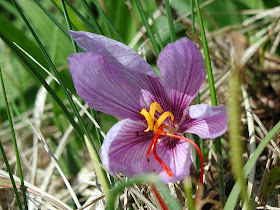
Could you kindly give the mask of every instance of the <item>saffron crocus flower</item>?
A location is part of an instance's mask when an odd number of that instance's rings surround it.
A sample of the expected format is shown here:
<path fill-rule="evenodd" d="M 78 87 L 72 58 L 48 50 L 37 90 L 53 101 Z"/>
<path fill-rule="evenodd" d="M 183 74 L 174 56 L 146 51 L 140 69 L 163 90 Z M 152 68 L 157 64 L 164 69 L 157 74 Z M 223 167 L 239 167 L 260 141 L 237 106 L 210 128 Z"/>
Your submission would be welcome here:
<path fill-rule="evenodd" d="M 222 105 L 215 107 L 205 104 L 194 105 L 190 106 L 191 101 L 195 98 L 205 79 L 205 68 L 203 59 L 195 43 L 186 38 L 181 39 L 166 46 L 159 55 L 157 63 L 161 75 L 161 79 L 151 66 L 134 51 L 127 46 L 123 44 L 103 36 L 85 32 L 69 32 L 78 45 L 86 51 L 85 53 L 78 53 L 71 55 L 68 59 L 70 69 L 76 90 L 79 96 L 92 108 L 123 119 L 114 125 L 107 134 L 100 151 L 102 162 L 111 174 L 120 173 L 126 176 L 132 176 L 155 171 L 165 183 L 182 180 L 190 173 L 191 155 L 190 144 L 180 137 L 185 133 L 193 133 L 204 139 L 217 137 L 223 134 L 227 128 L 226 108 Z"/>

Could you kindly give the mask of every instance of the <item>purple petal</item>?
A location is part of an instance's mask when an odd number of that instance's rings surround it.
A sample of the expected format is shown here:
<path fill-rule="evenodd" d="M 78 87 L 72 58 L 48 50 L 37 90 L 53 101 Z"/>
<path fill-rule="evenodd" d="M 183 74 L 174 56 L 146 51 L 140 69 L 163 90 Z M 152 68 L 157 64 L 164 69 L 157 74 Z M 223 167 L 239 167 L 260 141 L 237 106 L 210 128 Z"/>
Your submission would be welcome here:
<path fill-rule="evenodd" d="M 150 104 L 156 101 L 163 103 L 163 99 L 164 91 L 158 76 L 150 65 L 145 61 L 134 51 L 125 45 L 100 35 L 93 34 L 86 32 L 69 32 L 78 44 L 85 49 L 89 53 L 81 53 L 72 55 L 68 58 L 70 70 L 72 75 L 77 92 L 91 107 L 98 110 L 121 118 L 142 119 L 140 112 L 142 108 L 149 109 Z"/>
<path fill-rule="evenodd" d="M 163 85 L 164 86 L 168 96 L 168 100 L 170 101 L 170 108 L 172 113 L 174 114 L 175 118 L 182 116 L 184 110 L 190 103 L 197 94 L 203 83 L 206 75 L 204 61 L 200 52 L 195 43 L 185 37 L 173 43 L 167 45 L 160 54 L 157 63 L 161 73 Z"/>
<path fill-rule="evenodd" d="M 226 108 L 224 105 L 216 106 L 211 106 L 207 104 L 200 104 L 196 105 L 190 106 L 188 111 L 189 113 L 189 121 L 184 125 L 185 127 L 185 132 L 193 133 L 198 135 L 201 138 L 215 138 L 225 133 L 227 129 L 227 119 Z"/>
<path fill-rule="evenodd" d="M 70 34 L 78 45 L 83 48 L 87 52 L 95 52 L 96 54 L 104 56 L 111 65 L 117 68 L 123 68 L 122 72 L 124 73 L 128 71 L 131 71 L 146 75 L 149 75 L 153 77 L 158 78 L 157 74 L 149 64 L 140 56 L 133 50 L 124 44 L 106 37 L 101 35 L 80 31 L 69 31 Z M 128 75 L 129 77 L 133 75 Z"/>
<path fill-rule="evenodd" d="M 134 121 L 127 119 L 119 122 L 112 127 L 108 133 L 101 148 L 101 157 L 103 165 L 107 168 L 109 172 L 113 174 L 117 173 L 121 173 L 126 176 L 134 176 L 149 172 L 153 172 L 155 170 L 162 180 L 166 182 L 170 182 L 182 180 L 188 175 L 191 162 L 191 157 L 190 146 L 185 141 L 180 141 L 172 147 L 167 145 L 164 139 L 157 144 L 157 153 L 160 157 L 172 171 L 173 175 L 173 178 L 168 177 L 167 173 L 154 157 L 153 152 L 150 153 L 149 158 L 149 163 L 147 160 L 146 154 L 154 134 L 152 132 L 146 133 L 142 130 L 146 129 L 147 124 L 140 121 Z"/>
<path fill-rule="evenodd" d="M 159 163 L 154 157 L 152 153 L 148 156 L 150 161 L 145 163 L 145 168 L 152 168 L 160 176 L 161 180 L 165 182 L 165 183 L 178 181 L 182 181 L 185 177 L 189 175 L 190 171 L 191 159 L 191 151 L 189 143 L 186 142 L 182 140 L 179 140 L 175 145 L 171 146 L 167 144 L 164 140 L 170 140 L 170 139 L 166 137 L 160 141 L 157 146 L 157 154 L 172 172 L 173 177 L 169 177 L 167 173 Z"/>
<path fill-rule="evenodd" d="M 105 138 L 100 151 L 101 155 L 102 162 L 105 167 L 109 172 L 113 174 L 117 173 L 121 173 L 126 176 L 132 176 L 142 174 L 146 172 L 150 172 L 153 170 L 149 169 L 144 170 L 143 166 L 147 159 L 146 154 L 150 144 L 153 137 L 153 133 L 151 132 L 145 133 L 144 131 L 147 127 L 146 123 L 139 121 L 133 121 L 129 119 L 126 119 L 119 122 L 112 127 L 107 134 Z"/>
<path fill-rule="evenodd" d="M 78 95 L 94 109 L 98 110 L 117 117 L 136 119 L 143 118 L 140 114 L 142 107 L 147 109 L 152 102 L 156 101 L 154 90 L 151 83 L 144 86 L 138 86 L 129 80 L 117 69 L 110 65 L 107 61 L 105 57 L 89 52 L 91 53 L 82 53 L 74 54 L 68 58 L 69 65 L 74 84 Z M 156 81 L 152 80 L 157 84 Z"/>

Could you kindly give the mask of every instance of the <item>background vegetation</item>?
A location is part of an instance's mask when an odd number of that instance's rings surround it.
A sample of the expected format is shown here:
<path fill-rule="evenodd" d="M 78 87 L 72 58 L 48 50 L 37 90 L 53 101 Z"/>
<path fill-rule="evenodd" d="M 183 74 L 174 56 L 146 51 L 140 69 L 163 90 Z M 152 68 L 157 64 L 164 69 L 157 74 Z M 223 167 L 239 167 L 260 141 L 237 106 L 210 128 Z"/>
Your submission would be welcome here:
<path fill-rule="evenodd" d="M 119 209 L 160 209 L 163 205 L 158 201 L 161 196 L 169 209 L 200 208 L 250 209 L 280 207 L 279 184 L 280 171 L 279 160 L 280 96 L 280 46 L 280 11 L 279 0 L 209 0 L 205 1 L 167 0 L 46 0 L 0 0 L 0 64 L 2 83 L 0 94 L 0 168 L 0 205 L 2 209 L 15 208 L 70 209 L 74 208 L 87 209 L 110 209 L 114 206 Z M 107 176 L 98 160 L 98 152 L 104 136 L 108 130 L 118 119 L 90 109 L 76 96 L 66 57 L 79 50 L 68 34 L 68 29 L 88 31 L 104 35 L 124 43 L 138 52 L 156 69 L 156 59 L 163 46 L 181 37 L 187 36 L 196 42 L 205 58 L 208 72 L 208 79 L 201 90 L 198 102 L 227 105 L 229 117 L 229 131 L 221 138 L 214 140 L 197 140 L 204 152 L 205 176 L 204 188 L 197 184 L 200 166 L 194 160 L 191 178 L 183 182 L 164 185 L 154 175 L 146 175 L 130 179 L 119 175 L 115 177 Z M 161 195 L 157 196 L 157 188 Z"/>

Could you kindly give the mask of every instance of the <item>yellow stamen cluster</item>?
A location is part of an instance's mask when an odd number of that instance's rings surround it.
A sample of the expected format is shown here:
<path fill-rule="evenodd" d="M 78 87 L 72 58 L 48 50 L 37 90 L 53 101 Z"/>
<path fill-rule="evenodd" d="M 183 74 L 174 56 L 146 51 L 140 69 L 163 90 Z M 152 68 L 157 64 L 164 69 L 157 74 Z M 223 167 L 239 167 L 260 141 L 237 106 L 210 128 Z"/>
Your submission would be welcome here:
<path fill-rule="evenodd" d="M 156 132 L 160 126 L 161 126 L 165 119 L 169 117 L 171 118 L 171 122 L 173 123 L 174 119 L 174 117 L 172 113 L 168 111 L 164 112 L 164 111 L 160 105 L 156 102 L 155 102 L 150 105 L 149 113 L 146 109 L 142 109 L 140 113 L 140 114 L 144 116 L 147 122 L 148 126 L 149 127 L 145 130 L 144 130 L 145 132 L 152 131 Z M 159 118 L 158 119 L 155 117 L 155 113 L 156 111 L 160 114 L 161 114 Z"/>

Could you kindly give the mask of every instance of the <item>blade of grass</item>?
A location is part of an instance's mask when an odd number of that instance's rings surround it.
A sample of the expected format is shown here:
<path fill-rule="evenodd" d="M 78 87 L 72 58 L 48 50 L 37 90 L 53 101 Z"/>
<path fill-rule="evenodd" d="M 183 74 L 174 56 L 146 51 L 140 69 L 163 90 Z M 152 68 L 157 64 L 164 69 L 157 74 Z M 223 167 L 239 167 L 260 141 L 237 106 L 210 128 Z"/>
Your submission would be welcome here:
<path fill-rule="evenodd" d="M 66 36 L 70 38 L 70 36 L 67 31 L 63 26 L 64 25 L 61 25 L 53 15 L 37 0 L 34 0 L 35 2 L 46 14 L 60 29 Z"/>
<path fill-rule="evenodd" d="M 72 4 L 68 2 L 70 1 L 65 0 L 65 2 L 69 7 L 80 19 L 91 32 L 96 33 L 96 30 L 95 29 L 89 22 L 76 8 L 71 5 Z M 50 0 L 54 3 L 55 4 L 54 0 Z"/>
<path fill-rule="evenodd" d="M 92 13 L 89 6 L 86 1 L 87 0 L 82 0 L 82 3 L 86 11 L 89 16 L 90 19 L 92 23 L 94 28 L 95 28 L 96 33 L 100 34 L 104 34 L 103 33 L 100 26 L 99 25 Z"/>
<path fill-rule="evenodd" d="M 58 6 L 54 0 L 50 0 L 51 2 L 55 7 L 59 13 L 63 16 L 64 16 L 63 12 L 59 6 Z M 71 24 L 74 30 L 77 30 L 77 28 L 72 22 Z"/>
<path fill-rule="evenodd" d="M 173 25 L 173 20 L 171 11 L 170 7 L 169 0 L 164 0 L 165 4 L 165 7 L 167 15 L 169 27 L 170 33 L 171 42 L 175 42 L 176 38 L 174 24 Z"/>
<path fill-rule="evenodd" d="M 195 210 L 194 199 L 192 197 L 192 186 L 191 179 L 192 178 L 188 177 L 184 180 L 184 189 L 187 200 L 188 209 L 191 210 Z"/>
<path fill-rule="evenodd" d="M 182 208 L 178 201 L 171 196 L 169 192 L 169 188 L 164 184 L 158 181 L 158 179 L 156 175 L 152 174 L 146 174 L 144 175 L 138 176 L 128 180 L 124 182 L 119 183 L 115 188 L 110 191 L 110 198 L 108 201 L 106 210 L 107 209 L 114 209 L 114 204 L 115 199 L 118 195 L 121 192 L 126 188 L 132 187 L 136 184 L 141 184 L 141 185 L 150 183 L 155 184 L 159 191 L 160 191 L 163 198 L 169 209 L 173 209 L 177 210 L 178 209 L 182 209 Z"/>
<path fill-rule="evenodd" d="M 205 61 L 208 79 L 210 91 L 211 99 L 212 106 L 217 106 L 217 103 L 216 94 L 213 76 L 210 58 L 207 41 L 205 33 L 204 28 L 203 22 L 199 6 L 198 0 L 194 0 L 195 2 L 198 19 L 201 32 L 201 36 L 203 44 L 204 53 L 205 57 Z M 223 205 L 225 202 L 225 189 L 224 182 L 223 167 L 222 154 L 221 143 L 221 139 L 216 137 L 215 142 L 215 147 L 216 151 L 220 157 L 220 160 L 218 166 L 219 185 L 220 195 L 220 200 Z"/>
<path fill-rule="evenodd" d="M 86 135 L 84 135 L 84 139 L 88 150 L 91 158 L 97 175 L 99 179 L 99 181 L 102 187 L 104 194 L 107 199 L 110 197 L 110 188 L 108 182 L 109 181 L 105 178 L 103 170 L 100 166 L 100 162 L 99 158 L 97 154 L 92 148 L 94 148 L 94 146 L 92 146 L 92 142 L 90 142 Z"/>
<path fill-rule="evenodd" d="M 72 25 L 69 19 L 69 17 L 65 4 L 64 0 L 60 0 L 60 1 L 62 8 L 65 19 L 68 29 L 69 30 L 67 31 L 72 30 Z M 76 43 L 74 41 L 72 37 L 71 36 L 71 40 L 75 53 L 79 52 L 78 51 L 78 48 Z"/>
<path fill-rule="evenodd" d="M 91 0 L 94 5 L 95 5 L 100 16 L 100 18 L 103 22 L 105 31 L 104 35 L 110 38 L 113 38 L 112 34 L 110 30 L 109 25 L 107 21 L 109 20 L 105 18 L 107 17 L 106 16 L 101 7 L 98 1 L 96 0 Z"/>
<path fill-rule="evenodd" d="M 233 174 L 236 180 L 242 180 L 241 185 L 241 197 L 245 205 L 248 210 L 252 209 L 252 205 L 248 197 L 246 184 L 244 176 L 242 171 L 243 163 L 242 157 L 243 151 L 242 149 L 243 147 L 240 136 L 242 135 L 240 130 L 241 126 L 241 116 L 239 108 L 240 103 L 238 99 L 240 92 L 240 86 L 239 69 L 236 69 L 233 73 L 229 83 L 230 102 L 228 103 L 229 123 L 229 128 L 228 130 L 229 134 L 230 156 Z"/>
<path fill-rule="evenodd" d="M 15 0 L 11 0 L 20 14 L 22 18 L 26 24 L 32 34 L 39 46 L 46 59 L 58 80 L 67 98 L 70 103 L 71 107 L 73 108 L 74 112 L 77 117 L 79 122 L 82 127 L 83 131 L 88 137 L 91 141 L 92 140 L 87 130 L 86 129 L 82 119 L 72 99 L 72 98 L 66 88 L 58 72 L 50 58 L 46 50 L 39 39 L 35 32 L 24 15 L 21 9 Z M 94 148 L 97 154 L 98 155 L 96 148 Z M 84 139 L 82 138 L 84 137 L 80 136 L 82 140 Z M 73 122 L 73 117 L 72 120 Z"/>
<path fill-rule="evenodd" d="M 113 31 L 115 36 L 117 37 L 119 41 L 124 43 L 124 41 L 120 34 L 113 24 L 112 23 L 108 17 L 104 12 L 100 5 L 99 1 L 97 0 L 92 0 L 100 13 L 102 16 L 104 23 L 105 21 L 105 25 L 107 28 L 107 26 L 110 27 L 112 31 Z M 111 30 L 108 28 L 109 32 Z M 110 32 L 110 37 L 112 36 Z"/>
<path fill-rule="evenodd" d="M 155 51 L 156 56 L 158 56 L 160 51 L 159 50 L 158 45 L 156 41 L 154 36 L 153 35 L 152 30 L 148 22 L 146 17 L 142 6 L 139 0 L 135 0 L 137 7 L 142 19 L 143 23 L 146 28 L 148 36 L 152 44 Z"/>
<path fill-rule="evenodd" d="M 160 51 L 162 51 L 163 47 L 163 43 L 158 30 L 156 22 L 153 16 L 153 14 L 149 5 L 149 4 L 148 0 L 145 0 L 145 3 L 150 17 L 152 21 L 152 24 L 154 25 L 152 25 L 155 32 L 158 38 L 159 48 L 160 46 Z"/>
<path fill-rule="evenodd" d="M 81 206 L 77 197 L 74 191 L 71 186 L 71 185 L 67 179 L 58 163 L 57 159 L 56 159 L 48 145 L 40 131 L 38 130 L 29 122 L 29 125 L 33 131 L 37 136 L 39 140 L 42 144 L 44 147 L 44 148 L 50 157 L 51 160 L 54 164 L 63 181 L 73 200 L 77 208 L 80 208 Z"/>
<path fill-rule="evenodd" d="M 9 174 L 10 180 L 12 184 L 15 195 L 18 205 L 19 209 L 22 210 L 22 204 L 20 200 L 20 199 L 15 182 L 13 176 L 12 171 L 11 169 L 7 158 L 1 141 L 0 142 L 0 148 L 2 155 L 3 158 L 6 166 L 6 168 Z M 4 84 L 3 80 L 1 66 L 0 69 L 1 84 L 3 95 L 5 99 L 6 107 L 6 108 L 8 112 L 8 108 L 7 104 L 6 99 L 7 98 Z M 9 118 L 9 115 L 8 116 Z"/>
<path fill-rule="evenodd" d="M 6 93 L 2 73 L 1 67 L 0 69 L 0 73 L 1 85 L 4 98 L 5 102 L 6 110 L 10 127 L 12 138 L 12 140 L 16 157 L 18 170 L 19 176 L 20 178 L 21 188 L 23 196 L 24 203 L 25 209 L 28 209 L 26 193 L 24 182 L 23 174 L 21 166 L 21 163 L 18 150 L 17 143 L 14 130 L 12 118 L 10 112 L 10 110 Z M 21 205 L 21 203 L 19 199 L 15 184 L 12 174 L 9 173 L 10 177 L 12 177 L 11 180 L 13 184 L 13 187 L 15 187 L 14 191 L 16 195 L 17 201 L 20 207 Z M 9 167 L 9 165 L 7 161 L 6 167 L 8 165 L 7 170 Z M 4 154 L 5 153 L 3 149 L 3 151 L 2 154 Z M 2 145 L 1 143 L 1 147 L 3 148 Z M 2 152 L 2 149 L 1 150 Z M 3 156 L 4 158 L 4 155 Z"/>
<path fill-rule="evenodd" d="M 82 132 L 77 124 L 73 119 L 73 118 L 63 103 L 52 89 L 46 82 L 44 79 L 31 64 L 21 53 L 1 32 L 0 31 L 0 37 L 10 48 L 17 56 L 21 62 L 25 65 L 31 74 L 37 79 L 38 79 L 40 83 L 44 86 L 49 93 L 57 103 L 59 107 L 60 107 L 62 111 L 68 119 L 71 125 L 72 125 L 76 132 L 79 137 L 82 138 L 83 135 Z"/>
<path fill-rule="evenodd" d="M 257 148 L 247 162 L 243 168 L 243 171 L 244 177 L 247 177 L 250 172 L 254 166 L 257 160 L 263 151 L 266 147 L 266 146 L 270 141 L 280 130 L 280 120 L 268 133 L 265 137 L 260 143 Z M 238 198 L 241 188 L 240 183 L 241 185 L 240 180 L 238 180 L 232 189 L 230 194 L 225 205 L 224 209 L 231 210 L 235 209 L 236 201 L 237 203 Z"/>

